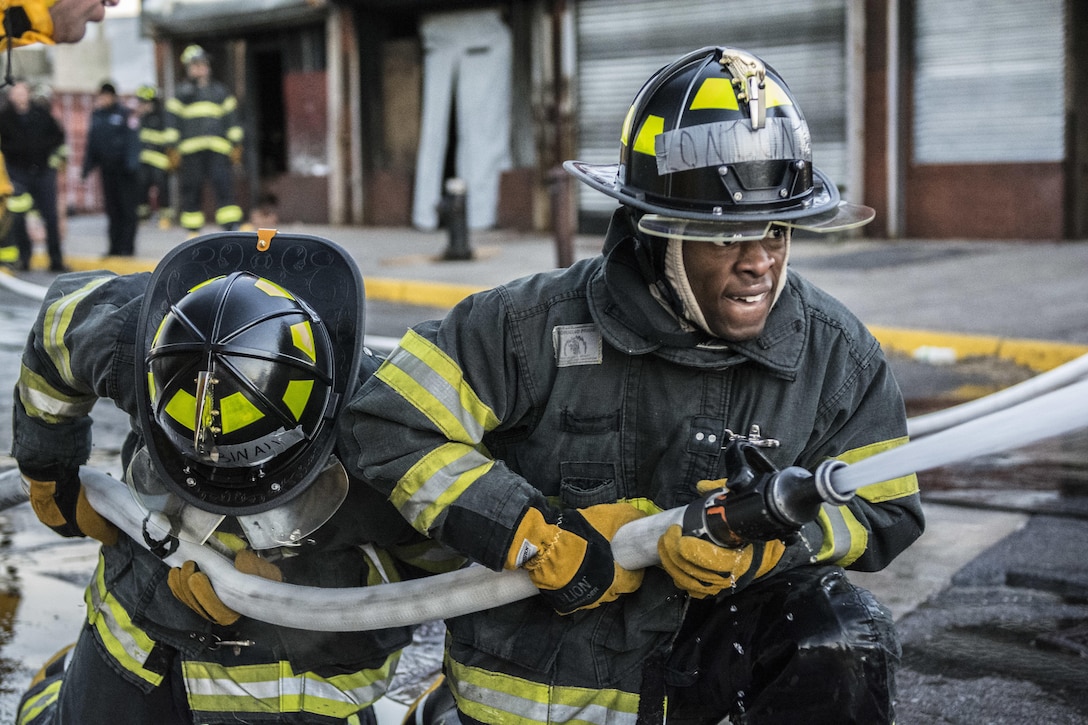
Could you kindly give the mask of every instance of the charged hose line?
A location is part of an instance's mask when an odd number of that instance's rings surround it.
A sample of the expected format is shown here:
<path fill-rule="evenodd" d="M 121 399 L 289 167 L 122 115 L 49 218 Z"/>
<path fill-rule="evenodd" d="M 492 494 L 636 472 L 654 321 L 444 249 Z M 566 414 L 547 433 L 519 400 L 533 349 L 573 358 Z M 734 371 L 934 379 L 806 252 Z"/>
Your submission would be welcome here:
<path fill-rule="evenodd" d="M 174 567 L 191 558 L 208 575 L 224 604 L 247 616 L 281 626 L 294 626 L 305 620 L 309 629 L 320 631 L 356 631 L 417 624 L 495 607 L 532 596 L 537 591 L 523 570 L 496 572 L 477 566 L 411 581 L 357 588 L 330 589 L 278 583 L 238 572 L 228 558 L 206 547 L 180 540 L 176 551 L 164 560 Z M 844 494 L 873 483 L 983 455 L 1019 447 L 1088 426 L 1088 381 L 1083 381 L 1051 393 L 868 458 L 832 472 L 831 487 Z M 135 501 L 126 485 L 99 471 L 84 466 L 80 473 L 91 504 L 137 542 L 143 542 L 145 519 L 156 537 L 156 521 Z M 682 519 L 684 508 L 676 508 L 632 522 L 619 530 L 612 544 L 617 561 L 627 569 L 641 568 L 657 563 L 656 541 L 668 526 Z M 17 470 L 3 475 L 5 485 L 0 487 L 0 502 L 19 498 L 9 488 L 19 482 Z"/>
<path fill-rule="evenodd" d="M 979 417 L 1031 399 L 1057 389 L 1088 376 L 1088 355 L 1084 355 L 1062 365 L 992 394 L 960 405 L 908 419 L 908 433 L 911 439 L 917 439 Z"/>

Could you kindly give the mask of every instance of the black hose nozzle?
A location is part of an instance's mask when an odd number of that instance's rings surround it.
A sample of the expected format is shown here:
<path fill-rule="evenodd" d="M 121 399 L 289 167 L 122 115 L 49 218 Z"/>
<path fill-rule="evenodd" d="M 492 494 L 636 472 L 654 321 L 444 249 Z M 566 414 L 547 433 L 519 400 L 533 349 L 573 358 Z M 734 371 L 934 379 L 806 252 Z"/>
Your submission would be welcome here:
<path fill-rule="evenodd" d="M 841 494 L 832 487 L 830 478 L 833 471 L 847 464 L 837 460 L 824 461 L 813 473 L 795 465 L 779 471 L 752 443 L 737 438 L 725 448 L 726 487 L 688 505 L 682 522 L 685 534 L 699 536 L 722 546 L 736 548 L 750 542 L 784 539 L 797 532 L 804 524 L 815 520 L 823 502 L 842 504 L 851 498 L 852 494 Z"/>

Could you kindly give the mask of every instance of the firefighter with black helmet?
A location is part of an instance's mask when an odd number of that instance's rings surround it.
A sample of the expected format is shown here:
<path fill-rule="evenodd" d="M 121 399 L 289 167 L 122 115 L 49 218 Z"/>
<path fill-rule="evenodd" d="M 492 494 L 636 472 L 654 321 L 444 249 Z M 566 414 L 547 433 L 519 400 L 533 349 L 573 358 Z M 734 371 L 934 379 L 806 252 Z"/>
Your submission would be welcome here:
<path fill-rule="evenodd" d="M 618 528 L 642 515 L 683 506 L 731 482 L 740 490 L 753 474 L 722 450 L 733 439 L 760 448 L 771 470 L 799 466 L 811 471 L 828 458 L 851 462 L 907 442 L 903 399 L 879 345 L 856 315 L 787 266 L 793 230 L 831 233 L 866 224 L 874 210 L 843 201 L 831 180 L 813 164 L 810 130 L 786 81 L 761 57 L 724 45 L 693 50 L 656 72 L 637 94 L 621 127 L 619 164 L 567 163 L 568 172 L 618 201 L 601 255 L 470 296 L 441 320 L 412 328 L 350 405 L 354 438 L 343 443 L 346 457 L 415 527 L 491 569 L 524 569 L 541 596 L 448 620 L 444 673 L 462 722 L 695 723 L 891 723 L 899 648 L 889 611 L 847 578 L 844 569 L 878 570 L 918 538 L 924 523 L 914 474 L 864 487 L 846 503 L 827 503 L 796 534 L 720 545 L 692 528 L 672 526 L 656 541 L 661 565 L 630 572 L 615 564 L 610 542 Z"/>
<path fill-rule="evenodd" d="M 63 536 L 90 536 L 102 542 L 98 564 L 87 589 L 87 620 L 74 649 L 64 650 L 39 673 L 20 704 L 19 724 L 251 722 L 364 723 L 374 719 L 369 705 L 383 695 L 411 631 L 405 628 L 358 632 L 314 632 L 277 626 L 241 615 L 225 604 L 193 561 L 172 568 L 161 560 L 182 540 L 230 552 L 237 570 L 275 580 L 320 587 L 359 587 L 460 565 L 457 557 L 432 557 L 434 546 L 410 528 L 375 491 L 348 474 L 339 458 L 337 439 L 345 400 L 379 361 L 363 347 L 364 291 L 358 269 L 349 255 L 327 239 L 263 230 L 259 233 L 217 233 L 192 240 L 171 251 L 152 273 L 118 276 L 103 271 L 60 275 L 49 289 L 25 351 L 15 398 L 13 449 L 37 517 Z M 166 517 L 165 536 L 145 523 L 142 543 L 124 534 L 89 505 L 78 471 L 91 450 L 91 408 L 102 398 L 110 399 L 134 421 L 122 453 L 123 481 L 150 516 Z"/>
<path fill-rule="evenodd" d="M 203 190 L 206 181 L 211 183 L 215 204 L 214 223 L 226 230 L 236 230 L 244 218 L 243 210 L 235 201 L 232 167 L 241 163 L 244 133 L 240 122 L 237 97 L 223 84 L 211 77 L 211 58 L 203 47 L 194 44 L 185 47 L 180 58 L 188 79 L 179 85 L 175 96 L 164 104 L 172 122 L 170 127 L 176 134 L 176 145 L 167 150 L 172 162 L 177 166 L 180 190 L 178 223 L 194 237 L 206 223 L 203 205 Z"/>

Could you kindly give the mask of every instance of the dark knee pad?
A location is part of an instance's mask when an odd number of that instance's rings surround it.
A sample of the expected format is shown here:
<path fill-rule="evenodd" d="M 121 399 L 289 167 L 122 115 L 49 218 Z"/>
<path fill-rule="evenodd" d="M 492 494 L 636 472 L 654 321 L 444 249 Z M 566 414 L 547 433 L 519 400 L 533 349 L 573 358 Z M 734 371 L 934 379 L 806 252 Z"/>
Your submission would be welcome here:
<path fill-rule="evenodd" d="M 734 723 L 889 723 L 893 721 L 894 675 L 901 652 L 890 613 L 867 591 L 851 584 L 839 567 L 807 567 L 787 572 L 756 584 L 737 595 L 693 604 L 669 663 L 670 721 L 715 722 L 728 715 Z"/>

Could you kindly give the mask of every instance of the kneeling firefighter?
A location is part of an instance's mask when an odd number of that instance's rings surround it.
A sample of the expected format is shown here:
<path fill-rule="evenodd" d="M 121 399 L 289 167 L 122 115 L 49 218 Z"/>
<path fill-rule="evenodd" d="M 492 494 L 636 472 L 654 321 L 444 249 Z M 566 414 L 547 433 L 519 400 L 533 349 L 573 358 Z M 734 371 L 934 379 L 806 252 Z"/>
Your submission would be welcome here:
<path fill-rule="evenodd" d="M 321 587 L 355 587 L 412 577 L 459 565 L 407 526 L 380 495 L 349 477 L 336 455 L 342 403 L 379 363 L 363 345 L 364 287 L 352 257 L 327 239 L 264 230 L 258 233 L 221 233 L 195 238 L 167 255 L 153 273 L 119 276 L 103 271 L 60 275 L 50 288 L 25 349 L 15 397 L 13 448 L 38 518 L 63 536 L 91 536 L 102 542 L 98 565 L 86 591 L 87 621 L 74 647 L 47 663 L 20 702 L 20 725 L 51 723 L 372 723 L 371 704 L 384 694 L 411 631 L 405 628 L 360 632 L 314 632 L 272 625 L 236 613 L 217 597 L 208 578 L 191 560 L 174 569 L 162 561 L 182 539 L 229 552 L 239 570 L 278 581 Z M 169 534 L 159 537 L 145 524 L 143 544 L 120 532 L 89 505 L 78 474 L 91 449 L 91 409 L 99 398 L 109 398 L 133 420 L 122 454 L 124 481 L 151 515 L 169 520 Z"/>

